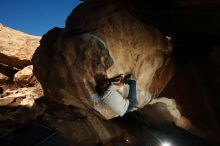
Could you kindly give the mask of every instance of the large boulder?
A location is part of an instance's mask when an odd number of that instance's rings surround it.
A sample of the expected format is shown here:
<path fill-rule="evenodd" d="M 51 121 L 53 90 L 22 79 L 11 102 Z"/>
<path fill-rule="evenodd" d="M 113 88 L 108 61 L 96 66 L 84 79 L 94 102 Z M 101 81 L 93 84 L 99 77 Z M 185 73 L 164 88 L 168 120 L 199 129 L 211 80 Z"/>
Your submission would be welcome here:
<path fill-rule="evenodd" d="M 98 96 L 95 90 L 96 81 L 101 75 L 105 75 L 110 78 L 122 73 L 132 73 L 137 79 L 137 91 L 138 107 L 141 108 L 148 104 L 151 99 L 158 96 L 170 79 L 172 75 L 172 62 L 171 55 L 172 48 L 168 39 L 156 28 L 150 25 L 146 25 L 125 10 L 113 4 L 107 4 L 104 2 L 91 2 L 82 4 L 73 11 L 68 18 L 64 29 L 58 28 L 54 28 L 44 35 L 40 42 L 40 45 L 33 56 L 33 65 L 34 73 L 43 87 L 45 96 L 53 100 L 66 105 L 71 105 L 85 111 L 92 111 L 107 119 L 118 116 L 99 100 Z"/>
<path fill-rule="evenodd" d="M 34 66 L 30 65 L 17 72 L 14 76 L 14 81 L 18 84 L 24 87 L 27 86 L 33 86 L 38 83 L 37 79 L 36 78 L 33 74 L 33 67 Z"/>
<path fill-rule="evenodd" d="M 19 31 L 17 31 L 2 25 L 1 23 L 0 26 L 0 63 L 13 67 L 15 67 L 21 69 L 25 67 L 26 66 L 31 64 L 31 59 L 33 54 L 35 50 L 39 45 L 39 41 L 41 37 L 29 35 Z"/>

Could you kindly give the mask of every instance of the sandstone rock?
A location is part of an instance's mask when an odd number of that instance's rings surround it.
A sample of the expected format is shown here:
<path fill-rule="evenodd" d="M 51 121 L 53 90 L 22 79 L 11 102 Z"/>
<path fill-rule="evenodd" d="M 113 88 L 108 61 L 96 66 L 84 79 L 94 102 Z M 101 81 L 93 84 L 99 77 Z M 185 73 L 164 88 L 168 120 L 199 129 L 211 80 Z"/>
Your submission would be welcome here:
<path fill-rule="evenodd" d="M 1 128 L 0 133 L 1 136 L 5 135 L 5 136 L 10 134 L 14 132 L 13 131 L 17 129 L 21 126 L 23 125 L 20 124 L 24 124 L 26 126 L 31 123 L 38 118 L 43 115 L 44 111 L 45 113 L 46 105 L 44 104 L 34 104 L 31 108 L 27 106 L 0 106 L 0 130 Z M 4 131 L 1 130 L 4 129 Z M 20 126 L 18 126 L 19 124 Z M 5 133 L 6 132 L 8 133 Z"/>
<path fill-rule="evenodd" d="M 179 106 L 174 99 L 170 99 L 165 97 L 159 97 L 161 98 L 156 98 L 151 101 L 147 107 L 143 108 L 142 113 L 146 119 L 158 126 L 160 126 L 165 124 L 169 124 L 176 123 L 174 124 L 196 135 L 200 136 L 204 136 L 202 135 L 201 135 L 201 131 L 192 124 L 190 120 L 183 116 L 181 113 L 182 112 Z"/>
<path fill-rule="evenodd" d="M 0 84 L 3 84 L 7 82 L 8 78 L 8 77 L 1 73 L 0 74 Z"/>
<path fill-rule="evenodd" d="M 9 65 L 1 64 L 0 62 L 0 73 L 1 73 L 8 77 L 11 82 L 13 79 L 14 74 L 18 71 L 16 68 L 8 66 Z"/>
<path fill-rule="evenodd" d="M 0 63 L 2 63 L 9 66 L 14 67 L 21 69 L 26 66 L 31 64 L 31 59 L 33 54 L 35 50 L 39 45 L 39 43 L 40 37 L 36 36 L 32 36 L 19 31 L 14 30 L 9 28 L 2 25 L 0 25 Z"/>
<path fill-rule="evenodd" d="M 71 105 L 85 111 L 92 111 L 98 114 L 107 119 L 110 119 L 116 116 L 109 108 L 100 101 L 95 91 L 96 81 L 100 74 L 105 75 L 110 78 L 121 73 L 133 73 L 137 80 L 138 107 L 141 108 L 148 104 L 151 99 L 158 96 L 172 76 L 172 60 L 170 56 L 172 48 L 168 39 L 156 28 L 152 26 L 144 24 L 126 11 L 112 4 L 105 4 L 105 2 L 92 2 L 82 4 L 71 13 L 66 22 L 66 26 L 64 29 L 54 28 L 44 35 L 40 42 L 40 46 L 36 51 L 33 57 L 34 73 L 42 85 L 44 90 L 45 96 L 51 99 L 66 105 Z"/>
<path fill-rule="evenodd" d="M 41 124 L 49 126 L 50 128 L 58 130 L 65 138 L 67 141 L 69 146 L 92 146 L 103 145 L 110 142 L 120 142 L 125 144 L 123 145 L 135 145 L 136 142 L 145 139 L 149 142 L 152 142 L 153 145 L 159 145 L 154 143 L 158 142 L 158 140 L 154 141 L 156 139 L 148 133 L 147 129 L 143 125 L 143 123 L 139 122 L 132 117 L 128 116 L 121 119 L 105 120 L 97 116 L 92 113 L 90 115 L 86 116 L 83 115 L 75 108 L 61 104 L 55 103 L 50 101 L 48 102 L 47 98 L 41 97 L 43 98 L 38 99 L 36 103 L 32 108 L 27 108 L 23 106 L 19 107 L 7 107 L 8 109 L 0 107 L 0 135 L 8 135 L 14 131 L 22 126 L 21 124 L 25 124 L 25 127 L 30 124 L 33 125 L 37 124 Z M 40 118 L 45 121 L 38 123 Z M 17 124 L 20 127 L 16 128 Z"/>
<path fill-rule="evenodd" d="M 136 145 L 137 142 L 143 139 L 145 139 L 153 145 L 159 145 L 158 140 L 153 137 L 143 125 L 144 124 L 129 116 L 119 119 L 105 120 L 91 113 L 88 115 L 82 115 L 77 109 L 70 106 L 66 106 L 62 104 L 58 104 L 53 102 L 49 102 L 46 113 L 44 117 L 52 128 L 56 128 L 66 139 L 70 146 L 81 146 L 79 145 L 92 146 L 103 145 L 112 142 L 119 142 L 123 145 Z"/>
<path fill-rule="evenodd" d="M 41 88 L 39 84 L 38 86 L 34 87 L 24 88 L 20 88 L 15 90 L 11 90 L 9 89 L 5 91 L 2 98 L 0 98 L 0 106 L 21 106 L 32 107 L 36 99 L 37 99 L 42 96 L 43 96 L 43 93 Z"/>
<path fill-rule="evenodd" d="M 37 82 L 37 80 L 33 74 L 33 66 L 31 65 L 29 66 L 28 66 L 21 70 L 17 72 L 14 76 L 14 81 L 20 85 L 24 87 L 25 86 L 34 86 Z"/>

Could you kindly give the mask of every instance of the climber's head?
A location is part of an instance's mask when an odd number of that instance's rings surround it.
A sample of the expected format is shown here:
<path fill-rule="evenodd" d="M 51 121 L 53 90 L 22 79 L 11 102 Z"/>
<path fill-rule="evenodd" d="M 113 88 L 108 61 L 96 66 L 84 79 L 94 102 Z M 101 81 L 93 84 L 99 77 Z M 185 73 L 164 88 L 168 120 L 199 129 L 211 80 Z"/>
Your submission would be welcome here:
<path fill-rule="evenodd" d="M 120 75 L 113 77 L 109 79 L 104 75 L 98 75 L 96 78 L 96 82 L 97 84 L 95 88 L 96 91 L 100 96 L 104 94 L 104 93 L 112 83 L 117 85 L 121 85 L 121 82 L 123 85 L 123 76 L 121 73 Z"/>
<path fill-rule="evenodd" d="M 109 79 L 104 75 L 97 75 L 96 80 L 97 85 L 96 85 L 95 89 L 99 96 L 100 95 L 101 96 L 105 91 L 106 89 L 107 91 L 108 86 L 109 88 L 110 83 Z"/>
<path fill-rule="evenodd" d="M 109 79 L 110 82 L 114 84 L 119 84 L 123 82 L 123 74 L 120 74 L 116 76 Z"/>

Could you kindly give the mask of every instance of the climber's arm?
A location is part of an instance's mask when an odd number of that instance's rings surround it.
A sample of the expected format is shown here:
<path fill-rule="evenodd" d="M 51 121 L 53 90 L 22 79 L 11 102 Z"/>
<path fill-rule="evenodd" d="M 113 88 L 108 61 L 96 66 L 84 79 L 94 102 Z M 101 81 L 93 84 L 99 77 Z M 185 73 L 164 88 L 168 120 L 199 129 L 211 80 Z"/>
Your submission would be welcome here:
<path fill-rule="evenodd" d="M 130 103 L 128 108 L 127 111 L 127 112 L 131 111 L 135 106 L 136 108 L 137 103 L 136 94 L 136 81 L 133 76 L 132 74 L 128 74 L 125 78 L 125 83 L 129 85 L 130 86 L 129 91 L 128 97 L 129 103 Z"/>
<path fill-rule="evenodd" d="M 127 111 L 127 112 L 131 111 L 135 106 L 136 108 L 137 103 L 136 94 L 136 81 L 134 80 L 130 80 L 128 83 L 130 87 L 129 92 L 128 98 L 129 102 L 130 103 L 128 108 Z"/>
<path fill-rule="evenodd" d="M 123 97 L 117 90 L 117 86 L 115 85 L 111 85 L 105 92 L 102 98 L 101 98 L 102 100 L 112 111 L 121 116 L 123 116 L 126 112 L 128 108 L 129 104 L 129 100 L 124 98 Z"/>

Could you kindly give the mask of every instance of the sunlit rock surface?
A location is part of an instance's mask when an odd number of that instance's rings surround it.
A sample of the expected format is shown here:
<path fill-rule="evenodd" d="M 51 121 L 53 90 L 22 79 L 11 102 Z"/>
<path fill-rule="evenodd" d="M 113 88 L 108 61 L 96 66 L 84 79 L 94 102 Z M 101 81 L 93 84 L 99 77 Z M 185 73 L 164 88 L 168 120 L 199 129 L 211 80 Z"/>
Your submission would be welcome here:
<path fill-rule="evenodd" d="M 33 54 L 35 50 L 39 45 L 39 41 L 41 37 L 36 36 L 32 36 L 19 31 L 17 31 L 2 25 L 1 23 L 0 26 L 0 63 L 13 67 L 15 67 L 21 69 L 26 66 L 31 64 L 31 59 Z"/>
<path fill-rule="evenodd" d="M 34 101 L 42 96 L 43 96 L 43 94 L 41 86 L 39 84 L 34 87 L 27 87 L 15 89 L 13 90 L 9 89 L 3 92 L 5 93 L 2 94 L 2 98 L 0 98 L 0 106 L 25 106 L 32 107 L 34 103 Z"/>
<path fill-rule="evenodd" d="M 12 107 L 24 106 L 28 107 L 32 107 L 36 99 L 43 96 L 42 88 L 41 86 L 34 76 L 32 71 L 34 67 L 30 65 L 32 56 L 35 50 L 39 45 L 39 41 L 41 37 L 29 35 L 19 31 L 14 30 L 1 24 L 0 27 L 0 86 L 2 90 L 3 88 L 3 93 L 0 93 L 0 106 L 3 108 L 7 108 L 7 106 Z M 7 119 L 7 117 L 4 118 Z"/>
<path fill-rule="evenodd" d="M 37 80 L 33 74 L 33 67 L 34 66 L 30 65 L 17 72 L 14 76 L 14 81 L 18 84 L 22 86 L 32 86 L 36 84 L 37 82 Z"/>
<path fill-rule="evenodd" d="M 91 111 L 100 113 L 105 119 L 110 119 L 116 116 L 107 106 L 100 102 L 95 91 L 96 80 L 100 74 L 106 75 L 110 78 L 121 73 L 132 73 L 137 79 L 137 91 L 138 107 L 141 108 L 148 104 L 151 99 L 157 96 L 166 85 L 172 74 L 172 63 L 170 55 L 172 48 L 168 39 L 156 28 L 149 25 L 145 25 L 125 10 L 113 5 L 106 4 L 101 2 L 93 2 L 91 3 L 84 3 L 79 6 L 71 13 L 66 22 L 66 26 L 64 29 L 54 28 L 44 35 L 40 42 L 40 46 L 36 51 L 33 57 L 34 73 L 42 85 L 46 96 L 55 101 L 76 107 L 84 111 Z M 98 36 L 101 41 L 97 41 Z"/>

